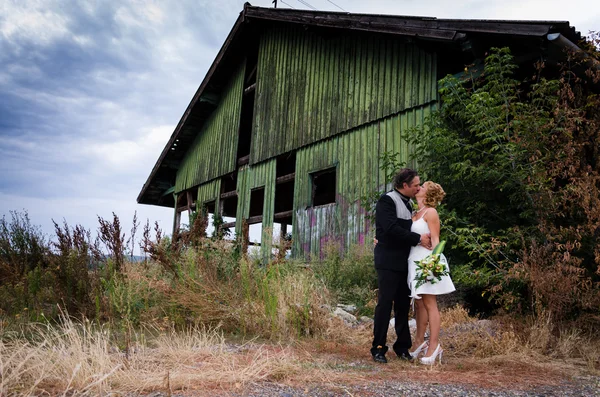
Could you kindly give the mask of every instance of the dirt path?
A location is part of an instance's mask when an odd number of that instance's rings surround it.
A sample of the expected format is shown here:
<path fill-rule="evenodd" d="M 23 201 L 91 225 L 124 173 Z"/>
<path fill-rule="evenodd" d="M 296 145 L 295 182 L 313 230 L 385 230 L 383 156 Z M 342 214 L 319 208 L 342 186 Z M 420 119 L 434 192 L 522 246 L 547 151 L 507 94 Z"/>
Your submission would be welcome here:
<path fill-rule="evenodd" d="M 362 352 L 350 350 L 331 352 L 321 350 L 322 346 L 301 346 L 294 349 L 297 365 L 294 371 L 280 373 L 281 379 L 268 378 L 262 381 L 250 381 L 243 384 L 229 385 L 209 390 L 188 390 L 173 392 L 170 396 L 192 397 L 215 396 L 248 397 L 268 396 L 279 397 L 322 396 L 362 396 L 366 397 L 389 396 L 600 396 L 600 376 L 586 374 L 586 369 L 576 362 L 563 362 L 548 360 L 541 362 L 524 357 L 500 356 L 485 359 L 449 357 L 444 364 L 427 368 L 417 363 L 407 363 L 389 355 L 389 363 L 385 365 L 375 363 Z M 147 395 L 153 397 L 168 397 L 169 393 L 161 392 Z M 273 352 L 279 348 L 274 346 Z M 246 346 L 250 351 L 253 347 Z"/>

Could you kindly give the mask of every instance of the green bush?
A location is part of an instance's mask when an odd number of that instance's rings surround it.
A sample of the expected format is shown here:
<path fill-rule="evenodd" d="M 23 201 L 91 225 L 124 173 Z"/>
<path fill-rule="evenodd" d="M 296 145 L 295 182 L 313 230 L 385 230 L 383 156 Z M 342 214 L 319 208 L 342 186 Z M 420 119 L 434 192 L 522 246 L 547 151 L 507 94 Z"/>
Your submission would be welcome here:
<path fill-rule="evenodd" d="M 323 249 L 323 259 L 312 261 L 311 266 L 315 273 L 323 282 L 332 293 L 334 298 L 340 303 L 353 304 L 357 305 L 359 314 L 371 315 L 373 307 L 369 303 L 374 299 L 377 286 L 377 275 L 374 267 L 373 250 L 370 245 L 352 245 L 347 252 L 342 252 L 337 244 L 330 244 Z"/>
<path fill-rule="evenodd" d="M 443 238 L 448 240 L 447 253 L 455 266 L 451 271 L 458 288 L 469 291 L 471 296 L 484 296 L 508 312 L 534 313 L 551 312 L 554 321 L 577 320 L 597 322 L 600 303 L 600 247 L 597 243 L 600 220 L 600 98 L 594 85 L 600 81 L 600 72 L 587 69 L 576 54 L 566 54 L 569 58 L 559 75 L 547 73 L 541 63 L 529 72 L 519 71 L 509 49 L 491 49 L 485 61 L 484 73 L 479 77 L 470 76 L 467 70 L 463 79 L 449 76 L 440 81 L 441 107 L 422 127 L 411 131 L 409 140 L 414 146 L 414 158 L 418 160 L 423 180 L 431 179 L 443 186 L 447 194 L 444 207 L 440 211 Z M 589 56 L 599 58 L 597 49 L 590 47 Z M 517 79 L 518 73 L 534 77 Z"/>

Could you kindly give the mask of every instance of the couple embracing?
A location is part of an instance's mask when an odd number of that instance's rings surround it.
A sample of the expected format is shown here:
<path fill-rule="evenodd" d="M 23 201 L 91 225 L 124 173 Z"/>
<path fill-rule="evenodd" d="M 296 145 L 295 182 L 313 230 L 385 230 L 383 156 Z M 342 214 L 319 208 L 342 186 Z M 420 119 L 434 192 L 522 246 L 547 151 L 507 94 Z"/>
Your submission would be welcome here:
<path fill-rule="evenodd" d="M 399 171 L 396 175 L 393 183 L 394 189 L 381 197 L 376 204 L 376 241 L 374 257 L 378 280 L 378 301 L 375 309 L 374 326 L 374 336 L 371 353 L 375 362 L 386 363 L 386 338 L 393 306 L 397 339 L 393 346 L 394 352 L 402 359 L 411 361 L 421 355 L 420 362 L 424 364 L 433 364 L 437 359 L 441 360 L 443 350 L 439 342 L 440 316 L 437 306 L 436 295 L 453 292 L 455 288 L 449 276 L 444 276 L 436 283 L 427 282 L 421 285 L 415 281 L 417 262 L 431 254 L 433 249 L 440 241 L 440 222 L 436 207 L 446 195 L 440 185 L 429 181 L 422 184 L 416 171 L 407 168 Z M 417 325 L 414 349 L 412 345 L 408 320 L 411 298 L 415 299 L 415 309 Z M 425 341 L 425 333 L 428 323 L 430 331 L 429 341 Z M 442 255 L 442 262 L 447 269 L 447 262 Z M 413 211 L 415 200 L 418 208 Z"/>

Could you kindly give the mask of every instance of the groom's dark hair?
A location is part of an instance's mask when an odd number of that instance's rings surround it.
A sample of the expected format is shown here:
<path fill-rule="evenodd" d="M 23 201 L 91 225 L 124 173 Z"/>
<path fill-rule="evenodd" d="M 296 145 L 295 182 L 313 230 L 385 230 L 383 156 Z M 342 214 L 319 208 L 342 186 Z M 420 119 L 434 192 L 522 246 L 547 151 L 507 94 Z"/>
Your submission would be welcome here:
<path fill-rule="evenodd" d="M 395 176 L 393 182 L 394 188 L 401 189 L 403 188 L 403 184 L 405 183 L 409 185 L 412 181 L 418 174 L 415 170 L 408 168 L 403 168 L 398 171 Z"/>

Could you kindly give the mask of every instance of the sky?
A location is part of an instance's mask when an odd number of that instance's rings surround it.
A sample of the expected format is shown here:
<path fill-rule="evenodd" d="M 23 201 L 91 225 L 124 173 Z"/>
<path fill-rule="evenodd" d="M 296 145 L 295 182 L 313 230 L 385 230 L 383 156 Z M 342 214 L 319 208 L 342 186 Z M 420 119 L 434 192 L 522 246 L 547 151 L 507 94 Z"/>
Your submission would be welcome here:
<path fill-rule="evenodd" d="M 52 220 L 81 225 L 95 232 L 98 225 L 97 216 L 108 219 L 115 211 L 127 231 L 135 211 L 141 220 L 158 221 L 163 230 L 171 232 L 173 209 L 137 204 L 136 199 L 151 170 L 242 9 L 245 1 L 165 0 L 0 0 L 0 215 L 10 219 L 10 211 L 27 211 L 33 224 L 38 225 L 50 237 L 54 234 Z M 311 9 L 308 5 L 320 10 L 406 15 L 475 19 L 567 20 L 586 36 L 591 30 L 600 30 L 600 10 L 595 1 L 513 0 L 378 0 L 279 0 L 279 8 Z M 271 0 L 254 0 L 252 6 L 272 7 Z"/>

